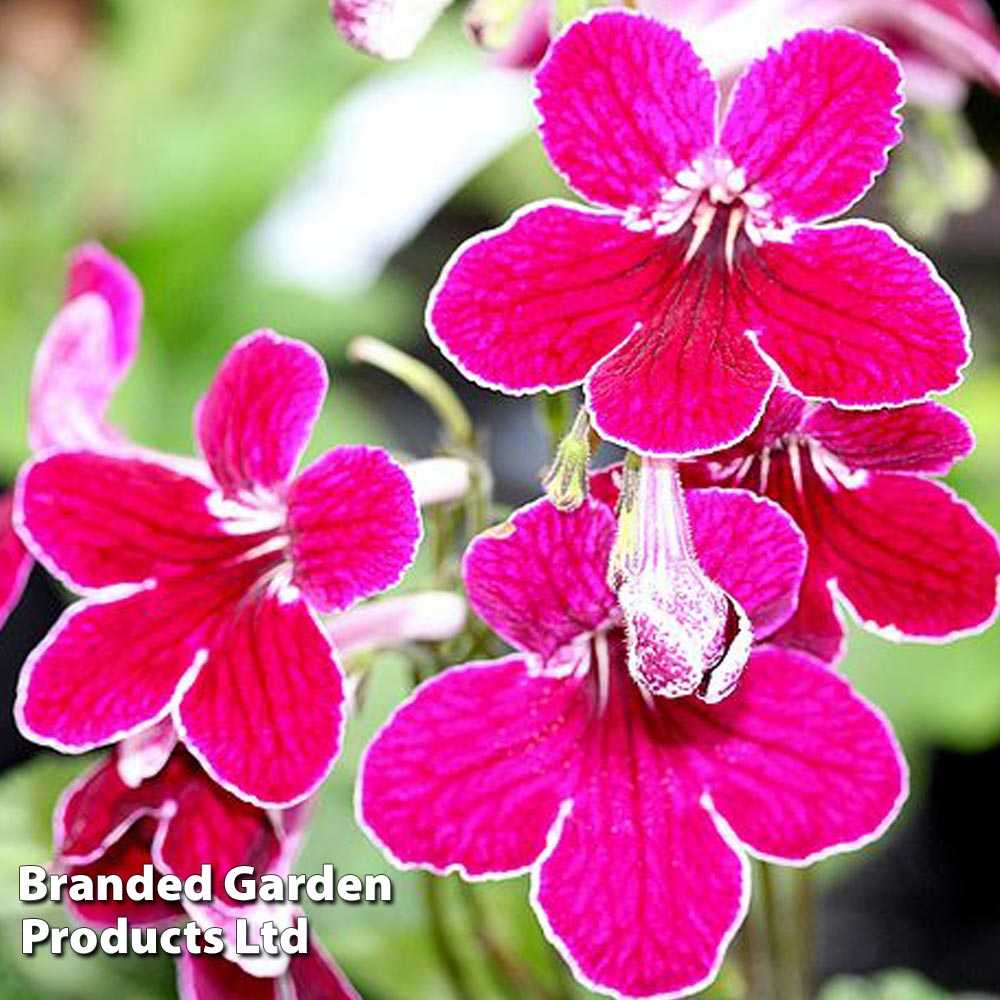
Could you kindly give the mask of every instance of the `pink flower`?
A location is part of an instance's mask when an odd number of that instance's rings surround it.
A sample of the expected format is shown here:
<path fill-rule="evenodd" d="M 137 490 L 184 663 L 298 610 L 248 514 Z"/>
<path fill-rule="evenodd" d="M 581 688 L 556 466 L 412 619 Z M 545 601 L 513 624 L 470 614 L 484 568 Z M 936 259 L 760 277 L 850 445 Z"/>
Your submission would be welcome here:
<path fill-rule="evenodd" d="M 214 877 L 212 903 L 118 902 L 67 903 L 77 918 L 99 927 L 111 927 L 124 916 L 132 927 L 169 926 L 194 918 L 202 927 L 221 926 L 228 940 L 237 918 L 288 920 L 294 915 L 290 906 L 239 903 L 226 897 L 220 876 L 238 865 L 252 865 L 258 874 L 273 873 L 286 877 L 305 828 L 303 808 L 272 814 L 234 797 L 208 778 L 194 759 L 181 747 L 168 723 L 148 730 L 144 746 L 127 741 L 77 781 L 63 796 L 55 816 L 55 867 L 70 874 L 133 876 L 142 872 L 144 864 L 152 864 L 158 876 L 174 875 L 182 879 L 199 873 L 203 864 L 210 864 Z M 219 1000 L 232 997 L 285 999 L 285 982 L 302 990 L 288 995 L 302 999 L 321 996 L 333 1000 L 356 1000 L 357 996 L 333 962 L 312 939 L 308 955 L 282 959 L 184 955 L 179 961 L 179 991 L 183 1000 Z"/>
<path fill-rule="evenodd" d="M 50 327 L 36 356 L 30 403 L 30 440 L 33 449 L 53 447 L 114 447 L 121 437 L 107 425 L 104 418 L 113 392 L 131 364 L 136 351 L 142 311 L 142 294 L 137 282 L 124 265 L 97 244 L 88 244 L 78 249 L 71 257 L 65 304 Z M 32 561 L 12 526 L 13 502 L 9 496 L 0 494 L 0 627 L 20 598 Z"/>
<path fill-rule="evenodd" d="M 68 611 L 22 672 L 16 714 L 23 731 L 37 741 L 74 753 L 120 739 L 172 714 L 183 741 L 216 780 L 257 805 L 286 805 L 302 800 L 321 782 L 339 751 L 343 712 L 342 679 L 331 645 L 315 614 L 340 610 L 397 582 L 413 557 L 421 531 L 412 488 L 403 470 L 378 448 L 342 447 L 329 452 L 296 476 L 294 472 L 326 393 L 327 379 L 321 358 L 305 345 L 263 331 L 242 340 L 229 354 L 197 412 L 197 433 L 205 463 L 148 454 L 60 451 L 28 463 L 19 480 L 18 526 L 39 561 L 87 598 Z"/>
<path fill-rule="evenodd" d="M 432 336 L 466 375 L 484 385 L 514 394 L 566 388 L 584 382 L 589 407 L 601 435 L 649 454 L 691 455 L 733 443 L 754 427 L 780 374 L 803 393 L 853 407 L 906 403 L 954 386 L 969 356 L 962 308 L 927 260 L 884 227 L 863 220 L 816 225 L 853 205 L 887 164 L 887 152 L 899 139 L 899 66 L 879 44 L 847 30 L 804 32 L 752 65 L 738 83 L 718 127 L 718 87 L 682 35 L 649 18 L 616 10 L 574 24 L 553 47 L 537 76 L 542 137 L 550 159 L 577 191 L 604 209 L 551 201 L 526 207 L 501 229 L 475 238 L 458 250 L 433 291 L 427 314 Z"/>
<path fill-rule="evenodd" d="M 773 396 L 761 424 L 749 438 L 732 448 L 685 468 L 687 482 L 748 488 L 775 500 L 791 513 L 809 541 L 809 560 L 798 610 L 777 639 L 830 661 L 841 654 L 845 632 L 835 609 L 834 590 L 860 623 L 893 639 L 918 639 L 941 642 L 985 628 L 996 615 L 1000 554 L 996 537 L 969 505 L 929 477 L 944 474 L 973 448 L 972 434 L 960 416 L 934 402 L 895 409 L 859 412 L 846 411 L 829 404 L 815 405 L 779 388 Z"/>
<path fill-rule="evenodd" d="M 473 608 L 516 652 L 503 659 L 451 668 L 419 688 L 377 735 L 362 764 L 357 798 L 360 820 L 396 863 L 477 880 L 531 873 L 531 901 L 548 936 L 586 985 L 622 997 L 676 996 L 692 992 L 712 979 L 746 910 L 749 888 L 746 854 L 798 865 L 875 839 L 900 809 L 906 786 L 903 760 L 885 721 L 832 672 L 793 652 L 757 647 L 735 692 L 719 704 L 654 697 L 630 678 L 616 598 L 605 580 L 616 524 L 610 508 L 593 498 L 573 514 L 561 514 L 545 501 L 518 511 L 507 531 L 481 536 L 465 556 L 465 580 Z M 800 535 L 780 508 L 739 491 L 707 490 L 689 493 L 692 537 L 705 573 L 745 609 L 763 641 L 791 616 L 805 559 Z"/>

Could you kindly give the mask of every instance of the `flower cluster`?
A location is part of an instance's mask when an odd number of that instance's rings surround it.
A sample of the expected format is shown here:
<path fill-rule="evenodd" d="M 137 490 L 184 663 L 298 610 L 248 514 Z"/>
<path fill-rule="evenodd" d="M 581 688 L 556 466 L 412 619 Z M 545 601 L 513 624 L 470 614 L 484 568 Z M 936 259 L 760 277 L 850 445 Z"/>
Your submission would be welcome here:
<path fill-rule="evenodd" d="M 546 935 L 582 984 L 615 997 L 687 996 L 714 979 L 749 907 L 751 859 L 798 867 L 872 842 L 892 823 L 907 796 L 907 767 L 888 722 L 834 670 L 845 643 L 839 601 L 864 625 L 896 639 L 942 641 L 985 627 L 996 614 L 1000 548 L 973 509 L 936 480 L 974 446 L 968 426 L 929 395 L 953 389 L 971 357 L 963 307 L 929 261 L 883 224 L 836 220 L 866 193 L 900 139 L 901 66 L 881 43 L 846 28 L 800 31 L 749 65 L 736 82 L 717 80 L 686 38 L 658 19 L 617 9 L 576 21 L 552 46 L 536 76 L 542 141 L 555 167 L 592 207 L 560 200 L 526 207 L 507 224 L 458 248 L 429 298 L 429 335 L 468 378 L 512 395 L 584 388 L 584 404 L 549 481 L 550 492 L 471 540 L 461 561 L 466 600 L 485 628 L 459 648 L 484 658 L 442 668 L 401 704 L 364 753 L 356 789 L 357 821 L 395 864 L 477 881 L 530 874 L 530 902 Z M 420 503 L 453 499 L 470 478 L 401 465 L 378 447 L 337 447 L 299 469 L 328 387 L 323 359 L 307 345 L 261 330 L 236 343 L 194 415 L 200 458 L 169 456 L 135 444 L 105 420 L 109 401 L 137 351 L 142 299 L 135 278 L 103 249 L 88 246 L 72 260 L 68 296 L 39 353 L 31 404 L 31 457 L 0 512 L 13 526 L 0 543 L 4 608 L 32 557 L 80 596 L 24 665 L 15 714 L 25 735 L 64 752 L 113 749 L 63 796 L 55 820 L 56 864 L 62 871 L 129 874 L 150 863 L 162 877 L 251 864 L 258 875 L 287 873 L 303 836 L 313 796 L 338 756 L 348 703 L 343 666 L 348 652 L 376 644 L 447 640 L 465 627 L 459 596 L 420 594 L 355 607 L 399 582 L 421 541 Z M 178 965 L 185 1000 L 236 997 L 354 998 L 357 994 L 317 944 L 308 956 L 267 963 L 186 953 Z M 240 905 L 220 888 L 211 906 L 74 904 L 83 921 L 153 926 L 186 918 L 229 929 L 239 917 L 293 921 L 293 907 Z M 625 448 L 625 461 L 593 474 L 586 468 L 593 436 Z"/>

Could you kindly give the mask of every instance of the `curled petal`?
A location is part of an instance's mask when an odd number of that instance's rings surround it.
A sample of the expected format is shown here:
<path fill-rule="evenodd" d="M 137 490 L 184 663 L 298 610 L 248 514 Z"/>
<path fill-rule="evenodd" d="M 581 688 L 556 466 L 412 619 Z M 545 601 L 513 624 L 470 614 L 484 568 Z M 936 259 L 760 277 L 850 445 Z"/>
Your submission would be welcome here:
<path fill-rule="evenodd" d="M 395 646 L 410 642 L 442 642 L 455 637 L 463 630 L 467 617 L 466 603 L 459 595 L 445 591 L 431 591 L 372 601 L 360 607 L 332 616 L 326 624 L 327 632 L 336 649 L 346 656 L 367 650 Z"/>
<path fill-rule="evenodd" d="M 574 24 L 553 44 L 536 77 L 542 137 L 550 159 L 571 186 L 591 201 L 625 210 L 633 207 L 649 214 L 656 209 L 682 171 L 714 146 L 718 87 L 683 35 L 655 19 L 613 10 Z"/>
<path fill-rule="evenodd" d="M 325 777 L 340 749 L 343 720 L 343 682 L 329 642 L 304 601 L 292 592 L 270 588 L 240 604 L 214 635 L 204 665 L 177 707 L 176 722 L 183 741 L 216 780 L 239 797 L 263 807 L 285 807 L 305 799 Z"/>
<path fill-rule="evenodd" d="M 643 302 L 658 292 L 679 263 L 679 255 L 654 237 L 625 229 L 619 216 L 558 202 L 529 205 L 501 228 L 473 238 L 457 250 L 432 292 L 428 310 L 428 330 L 444 352 L 467 376 L 484 385 L 512 393 L 560 389 L 580 382 L 594 365 L 629 336 L 640 317 Z"/>
<path fill-rule="evenodd" d="M 615 612 L 616 600 L 607 583 L 607 568 L 615 533 L 615 520 L 607 508 L 591 500 L 574 512 L 563 513 L 544 500 L 517 511 L 506 525 L 477 537 L 464 556 L 464 578 L 471 607 L 505 640 L 515 647 L 548 660 L 579 637 L 604 625 Z"/>
<path fill-rule="evenodd" d="M 759 344 L 778 364 L 794 387 L 807 396 L 824 397 L 847 407 L 865 407 L 908 403 L 954 387 L 969 359 L 968 330 L 961 305 L 927 259 L 899 239 L 890 229 L 870 223 L 846 223 L 799 230 L 788 243 L 769 243 L 748 257 L 753 262 L 738 269 L 747 301 L 751 327 L 759 331 Z"/>
<path fill-rule="evenodd" d="M 789 218 L 802 223 L 838 215 L 859 199 L 888 164 L 888 152 L 900 139 L 901 74 L 898 63 L 884 46 L 857 32 L 842 29 L 830 31 L 804 31 L 752 64 L 738 82 L 729 106 L 721 138 L 722 147 L 738 168 L 745 172 L 747 188 L 767 198 L 766 209 L 779 222 Z"/>
<path fill-rule="evenodd" d="M 261 331 L 240 340 L 225 359 L 208 392 L 199 405 L 196 421 L 197 435 L 205 457 L 217 482 L 228 496 L 273 490 L 285 485 L 301 457 L 327 392 L 327 377 L 323 361 L 314 350 L 302 342 L 285 339 L 270 331 Z"/>
<path fill-rule="evenodd" d="M 335 448 L 304 471 L 292 484 L 288 500 L 288 521 L 296 583 L 314 606 L 323 611 L 342 610 L 361 598 L 383 591 L 397 583 L 413 560 L 422 533 L 412 485 L 403 469 L 381 449 L 361 446 Z"/>

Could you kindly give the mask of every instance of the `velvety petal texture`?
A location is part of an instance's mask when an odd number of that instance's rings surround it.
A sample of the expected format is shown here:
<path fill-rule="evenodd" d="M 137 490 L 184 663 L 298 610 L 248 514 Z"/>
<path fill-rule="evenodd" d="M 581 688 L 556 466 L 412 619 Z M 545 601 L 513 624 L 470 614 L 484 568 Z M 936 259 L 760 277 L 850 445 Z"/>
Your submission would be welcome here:
<path fill-rule="evenodd" d="M 433 290 L 428 310 L 428 329 L 442 350 L 470 379 L 513 393 L 568 387 L 583 380 L 592 367 L 628 337 L 680 264 L 680 253 L 663 254 L 652 236 L 633 233 L 621 226 L 620 216 L 551 201 L 520 211 L 502 228 L 474 238 L 458 249 Z"/>
<path fill-rule="evenodd" d="M 654 21 L 622 12 L 610 12 L 570 26 L 540 68 L 536 79 L 542 138 L 551 161 L 576 190 L 591 201 L 625 210 L 634 207 L 650 211 L 656 207 L 675 177 L 714 144 L 717 90 L 714 80 L 682 35 Z"/>
<path fill-rule="evenodd" d="M 758 344 L 778 363 L 795 389 L 807 396 L 825 397 L 845 406 L 894 405 L 919 400 L 931 392 L 942 392 L 954 387 L 969 359 L 968 331 L 960 304 L 926 259 L 887 228 L 868 222 L 800 229 L 788 243 L 768 243 L 752 256 L 741 276 L 748 302 L 748 322 L 759 331 Z"/>
<path fill-rule="evenodd" d="M 271 490 L 283 486 L 291 476 L 306 445 L 327 390 L 326 370 L 319 355 L 304 343 L 283 338 L 268 330 L 245 337 L 231 350 L 197 412 L 197 432 L 202 450 L 215 478 L 227 495 L 253 494 L 255 490 Z"/>
<path fill-rule="evenodd" d="M 259 804 L 282 806 L 304 799 L 326 775 L 340 747 L 343 713 L 342 679 L 329 641 L 304 600 L 287 591 L 271 590 L 241 602 L 212 636 L 204 665 L 178 705 L 177 722 L 185 742 L 220 783 Z M 240 726 L 231 725 L 234 703 L 239 705 Z"/>
<path fill-rule="evenodd" d="M 613 636 L 605 640 L 606 678 L 598 670 L 560 679 L 534 674 L 520 658 L 456 668 L 426 684 L 393 716 L 368 750 L 360 772 L 359 809 L 368 829 L 397 862 L 478 877 L 532 869 L 532 898 L 544 928 L 584 983 L 626 997 L 679 996 L 707 983 L 717 973 L 724 949 L 746 911 L 747 871 L 739 846 L 795 863 L 858 845 L 878 835 L 897 812 L 906 790 L 902 759 L 885 723 L 838 678 L 811 659 L 777 651 L 755 653 L 737 693 L 717 706 L 694 699 L 644 699 L 626 673 L 623 642 Z"/>
<path fill-rule="evenodd" d="M 735 85 L 720 140 L 731 159 L 745 171 L 747 187 L 767 195 L 767 210 L 779 220 L 807 222 L 840 214 L 860 198 L 887 165 L 889 149 L 902 139 L 898 110 L 902 104 L 900 69 L 876 41 L 855 32 L 841 29 L 827 32 L 803 31 L 752 65 Z"/>
<path fill-rule="evenodd" d="M 517 649 L 540 655 L 547 662 L 581 634 L 597 630 L 612 619 L 617 602 L 607 583 L 607 565 L 615 535 L 615 521 L 607 507 L 591 500 L 575 512 L 562 514 L 545 501 L 521 509 L 505 524 L 476 538 L 466 551 L 463 564 L 466 591 L 473 609 L 494 631 Z"/>
<path fill-rule="evenodd" d="M 381 449 L 358 446 L 336 448 L 301 473 L 290 488 L 288 502 L 288 529 L 291 535 L 291 554 L 295 567 L 295 582 L 314 606 L 324 611 L 342 610 L 360 599 L 394 586 L 413 560 L 422 532 L 412 486 L 403 469 Z"/>

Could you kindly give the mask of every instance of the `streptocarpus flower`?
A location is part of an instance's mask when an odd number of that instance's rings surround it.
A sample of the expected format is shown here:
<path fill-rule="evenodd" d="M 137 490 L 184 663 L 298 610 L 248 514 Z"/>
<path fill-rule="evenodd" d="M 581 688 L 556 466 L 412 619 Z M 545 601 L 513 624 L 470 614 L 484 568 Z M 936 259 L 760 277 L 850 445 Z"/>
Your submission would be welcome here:
<path fill-rule="evenodd" d="M 562 514 L 545 501 L 520 510 L 504 533 L 482 536 L 466 553 L 465 577 L 471 605 L 517 651 L 504 659 L 455 667 L 421 686 L 380 731 L 363 760 L 357 796 L 360 820 L 396 863 L 482 880 L 531 873 L 531 900 L 544 929 L 582 982 L 622 997 L 680 996 L 711 980 L 746 909 L 749 889 L 746 853 L 797 865 L 877 838 L 898 810 L 905 793 L 904 763 L 886 722 L 837 676 L 806 656 L 758 647 L 734 693 L 720 703 L 652 697 L 628 675 L 624 630 L 605 574 L 615 534 L 615 516 L 593 497 L 574 513 Z M 688 494 L 693 540 L 706 574 L 744 607 L 763 640 L 791 615 L 805 559 L 801 536 L 781 509 L 744 492 L 708 490 Z"/>
<path fill-rule="evenodd" d="M 894 409 L 860 412 L 846 411 L 829 404 L 812 404 L 779 388 L 755 432 L 737 446 L 684 467 L 686 482 L 748 488 L 779 502 L 795 519 L 808 539 L 809 559 L 798 611 L 776 639 L 831 661 L 841 654 L 844 627 L 835 611 L 834 591 L 862 624 L 893 639 L 944 641 L 984 628 L 996 614 L 1000 556 L 996 537 L 968 504 L 930 476 L 942 475 L 971 451 L 974 438 L 962 418 L 939 404 L 930 402 Z"/>
<path fill-rule="evenodd" d="M 537 75 L 542 140 L 553 163 L 580 194 L 607 209 L 552 202 L 528 206 L 500 229 L 473 239 L 456 252 L 431 295 L 427 322 L 433 338 L 469 378 L 513 394 L 584 385 L 595 426 L 605 437 L 646 453 L 688 455 L 732 444 L 754 427 L 780 374 L 801 392 L 852 407 L 902 404 L 954 386 L 969 356 L 962 308 L 927 260 L 887 228 L 863 220 L 816 225 L 848 209 L 886 166 L 888 149 L 899 140 L 900 75 L 897 63 L 878 43 L 847 30 L 803 32 L 751 66 L 737 83 L 719 127 L 719 88 L 682 35 L 647 17 L 613 10 L 575 24 L 555 43 Z"/>
<path fill-rule="evenodd" d="M 68 752 L 78 752 L 131 735 L 172 713 L 183 741 L 215 778 L 238 795 L 262 805 L 286 805 L 304 799 L 324 777 L 339 749 L 343 709 L 342 679 L 328 638 L 316 618 L 317 612 L 335 612 L 395 584 L 411 561 L 421 533 L 411 482 L 383 450 L 365 447 L 336 447 L 298 475 L 294 473 L 327 390 L 323 360 L 309 347 L 265 331 L 246 337 L 230 352 L 197 412 L 197 433 L 205 464 L 151 455 L 60 451 L 27 464 L 18 482 L 18 527 L 38 559 L 86 599 L 69 610 L 24 667 L 16 709 L 19 725 L 29 737 Z"/>
<path fill-rule="evenodd" d="M 272 873 L 287 876 L 303 832 L 304 808 L 271 814 L 232 796 L 210 779 L 178 741 L 168 722 L 149 731 L 143 744 L 127 741 L 77 781 L 63 796 L 55 816 L 55 867 L 70 874 L 133 876 L 149 863 L 158 874 L 188 878 L 208 863 L 215 877 L 212 903 L 120 902 L 68 902 L 76 917 L 99 927 L 113 926 L 124 916 L 133 927 L 167 926 L 195 918 L 202 927 L 221 926 L 228 938 L 238 917 L 257 924 L 266 918 L 289 924 L 294 916 L 293 907 L 240 903 L 226 898 L 220 875 L 239 865 L 253 865 L 258 875 Z M 301 1000 L 320 996 L 334 1000 L 356 1000 L 356 994 L 333 963 L 311 939 L 309 955 L 292 958 L 185 955 L 179 960 L 179 984 L 182 1000 L 219 1000 L 233 997 L 286 999 L 285 982 L 301 983 Z"/>
<path fill-rule="evenodd" d="M 106 423 L 105 416 L 112 394 L 135 358 L 142 311 L 142 292 L 134 277 L 123 264 L 96 243 L 80 247 L 71 257 L 65 303 L 50 327 L 36 356 L 31 392 L 29 431 L 31 448 L 72 447 L 114 448 L 120 440 L 118 433 Z M 12 527 L 13 499 L 3 494 L 0 498 L 0 627 L 20 597 L 32 560 Z"/>

